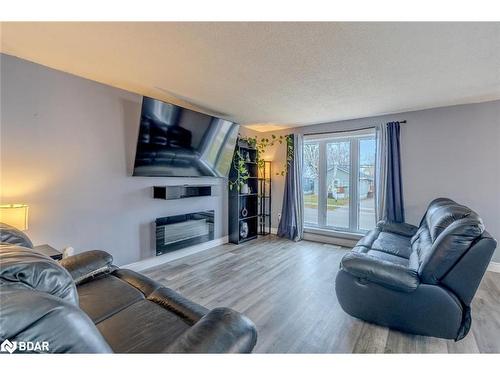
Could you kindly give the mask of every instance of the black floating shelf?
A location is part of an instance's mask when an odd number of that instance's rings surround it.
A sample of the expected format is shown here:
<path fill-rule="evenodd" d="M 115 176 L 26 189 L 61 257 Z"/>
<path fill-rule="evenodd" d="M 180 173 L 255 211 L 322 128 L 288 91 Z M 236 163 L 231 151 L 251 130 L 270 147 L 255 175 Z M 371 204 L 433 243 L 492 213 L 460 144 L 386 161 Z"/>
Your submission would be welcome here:
<path fill-rule="evenodd" d="M 153 199 L 162 199 L 167 200 L 189 198 L 195 197 L 212 196 L 212 185 L 178 185 L 176 186 L 153 186 Z"/>

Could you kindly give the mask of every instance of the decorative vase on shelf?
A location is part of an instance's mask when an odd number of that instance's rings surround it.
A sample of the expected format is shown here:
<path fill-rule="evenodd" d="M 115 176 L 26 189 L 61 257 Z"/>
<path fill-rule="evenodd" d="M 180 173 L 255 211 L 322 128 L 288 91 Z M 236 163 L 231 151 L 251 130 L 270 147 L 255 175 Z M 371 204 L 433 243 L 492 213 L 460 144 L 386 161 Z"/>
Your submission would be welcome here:
<path fill-rule="evenodd" d="M 248 211 L 246 207 L 244 207 L 241 211 L 241 216 L 243 217 L 247 217 L 248 213 Z"/>
<path fill-rule="evenodd" d="M 251 162 L 250 155 L 248 152 L 246 155 L 246 162 Z"/>
<path fill-rule="evenodd" d="M 249 230 L 248 225 L 249 224 L 245 221 L 241 221 L 243 222 L 240 222 L 240 239 L 246 239 L 248 235 Z"/>
<path fill-rule="evenodd" d="M 249 194 L 249 188 L 248 183 L 247 185 L 246 183 L 241 186 L 241 191 L 240 189 L 241 194 Z"/>

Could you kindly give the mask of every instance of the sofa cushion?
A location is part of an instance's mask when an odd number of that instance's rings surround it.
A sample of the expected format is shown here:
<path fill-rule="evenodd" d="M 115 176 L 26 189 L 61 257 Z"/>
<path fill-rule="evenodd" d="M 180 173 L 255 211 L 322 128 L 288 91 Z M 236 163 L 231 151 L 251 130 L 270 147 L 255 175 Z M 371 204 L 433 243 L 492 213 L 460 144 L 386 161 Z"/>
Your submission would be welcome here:
<path fill-rule="evenodd" d="M 412 250 L 410 242 L 410 238 L 400 235 L 392 233 L 381 232 L 377 238 L 372 244 L 371 249 L 387 253 L 407 259 L 410 257 Z"/>
<path fill-rule="evenodd" d="M 129 284 L 112 275 L 108 275 L 87 283 L 82 284 L 77 287 L 80 300 L 80 308 L 85 311 L 96 324 L 128 307 L 136 302 L 144 299 L 144 295 L 140 291 Z"/>
<path fill-rule="evenodd" d="M 368 232 L 367 235 L 360 239 L 356 245 L 355 251 L 365 253 L 367 253 L 372 250 L 407 259 L 409 258 L 412 251 L 411 245 L 409 237 L 389 232 L 384 232 L 378 229 L 375 229 Z"/>
<path fill-rule="evenodd" d="M 159 353 L 164 351 L 168 345 L 172 343 L 183 332 L 191 326 L 174 313 L 151 301 L 145 299 L 136 302 L 130 305 L 126 308 L 97 324 L 97 327 L 112 348 L 114 352 L 123 353 Z"/>

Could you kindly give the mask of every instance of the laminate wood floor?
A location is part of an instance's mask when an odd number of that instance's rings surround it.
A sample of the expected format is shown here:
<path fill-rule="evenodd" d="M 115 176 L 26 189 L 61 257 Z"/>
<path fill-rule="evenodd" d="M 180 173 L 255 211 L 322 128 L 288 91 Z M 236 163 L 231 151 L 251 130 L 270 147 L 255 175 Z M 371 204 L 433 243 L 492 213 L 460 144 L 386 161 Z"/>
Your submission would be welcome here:
<path fill-rule="evenodd" d="M 347 248 L 306 241 L 296 243 L 271 235 L 240 245 L 224 245 L 147 270 L 143 273 L 200 304 L 210 308 L 221 306 L 230 307 L 248 316 L 257 325 L 259 339 L 253 352 L 260 353 L 456 353 L 500 352 L 500 273 L 487 272 L 473 302 L 472 311 L 473 324 L 468 336 L 459 342 L 406 334 L 367 323 L 351 317 L 343 312 L 335 296 L 334 283 L 340 260 Z"/>

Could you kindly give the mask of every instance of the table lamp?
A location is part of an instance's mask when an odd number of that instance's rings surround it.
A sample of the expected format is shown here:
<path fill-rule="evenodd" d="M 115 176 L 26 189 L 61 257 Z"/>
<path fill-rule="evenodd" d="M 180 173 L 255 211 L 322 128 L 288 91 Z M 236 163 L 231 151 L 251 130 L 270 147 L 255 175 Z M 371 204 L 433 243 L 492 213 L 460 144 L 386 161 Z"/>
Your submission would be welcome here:
<path fill-rule="evenodd" d="M 10 225 L 20 230 L 28 230 L 28 206 L 24 204 L 5 204 L 0 206 L 0 222 Z"/>

